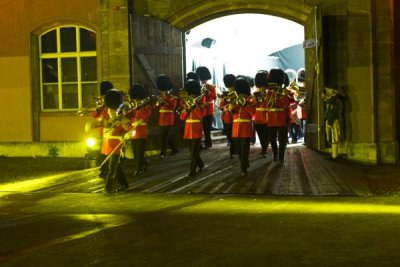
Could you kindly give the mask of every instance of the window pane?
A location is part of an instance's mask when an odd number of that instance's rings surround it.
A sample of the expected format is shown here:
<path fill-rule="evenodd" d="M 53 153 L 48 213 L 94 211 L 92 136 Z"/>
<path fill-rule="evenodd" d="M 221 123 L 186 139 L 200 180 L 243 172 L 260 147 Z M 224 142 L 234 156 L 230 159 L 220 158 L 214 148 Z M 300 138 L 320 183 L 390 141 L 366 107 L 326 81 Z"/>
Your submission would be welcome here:
<path fill-rule="evenodd" d="M 78 88 L 77 84 L 63 84 L 62 89 L 62 108 L 65 109 L 71 109 L 78 108 Z"/>
<path fill-rule="evenodd" d="M 88 84 L 82 84 L 82 107 L 85 108 L 95 108 L 96 106 L 96 99 L 98 94 L 97 87 L 97 83 L 92 83 Z"/>
<path fill-rule="evenodd" d="M 43 85 L 43 108 L 46 109 L 57 109 L 59 108 L 58 95 L 58 88 L 57 84 L 52 84 L 54 85 Z"/>
<path fill-rule="evenodd" d="M 42 59 L 42 81 L 43 83 L 47 83 L 58 82 L 58 70 L 57 59 Z"/>
<path fill-rule="evenodd" d="M 96 51 L 96 33 L 93 32 L 85 29 L 84 28 L 80 28 L 80 50 L 83 51 Z"/>
<path fill-rule="evenodd" d="M 77 80 L 77 59 L 75 58 L 62 58 L 61 61 L 62 81 L 63 82 L 76 82 Z"/>
<path fill-rule="evenodd" d="M 56 53 L 57 51 L 57 47 L 56 30 L 53 30 L 45 34 L 41 37 L 41 53 Z"/>
<path fill-rule="evenodd" d="M 97 81 L 97 74 L 96 61 L 96 57 L 82 57 L 81 60 L 81 77 L 82 81 Z"/>
<path fill-rule="evenodd" d="M 76 28 L 74 27 L 66 27 L 60 29 L 61 41 L 61 52 L 75 52 L 76 50 Z"/>

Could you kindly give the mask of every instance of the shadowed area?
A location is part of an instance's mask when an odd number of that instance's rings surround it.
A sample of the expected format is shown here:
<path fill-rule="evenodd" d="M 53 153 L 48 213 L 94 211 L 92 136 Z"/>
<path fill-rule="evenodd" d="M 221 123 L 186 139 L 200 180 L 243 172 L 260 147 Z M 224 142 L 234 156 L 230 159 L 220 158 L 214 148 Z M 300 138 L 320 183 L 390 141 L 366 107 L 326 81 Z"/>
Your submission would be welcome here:
<path fill-rule="evenodd" d="M 302 146 L 294 146 L 287 148 L 284 166 L 279 166 L 278 162 L 273 160 L 271 151 L 264 159 L 260 154 L 259 148 L 252 147 L 249 160 L 250 164 L 247 175 L 243 177 L 239 175 L 239 158 L 230 159 L 227 147 L 220 143 L 211 149 L 203 150 L 201 156 L 206 165 L 202 172 L 198 173 L 196 177 L 186 177 L 189 170 L 190 161 L 188 149 L 184 149 L 172 156 L 167 156 L 164 160 L 154 156 L 148 158 L 150 164 L 146 171 L 140 175 L 133 177 L 133 161 L 128 159 L 124 161 L 124 168 L 130 186 L 127 192 L 157 193 L 197 193 L 220 194 L 251 194 L 286 195 L 370 195 L 371 193 L 366 182 L 363 177 L 363 170 L 362 166 L 342 159 L 337 161 L 325 160 L 326 156 L 318 152 Z M 98 168 L 74 172 L 70 172 L 22 182 L 0 185 L 0 191 L 48 192 L 101 192 L 105 180 L 98 178 Z"/>

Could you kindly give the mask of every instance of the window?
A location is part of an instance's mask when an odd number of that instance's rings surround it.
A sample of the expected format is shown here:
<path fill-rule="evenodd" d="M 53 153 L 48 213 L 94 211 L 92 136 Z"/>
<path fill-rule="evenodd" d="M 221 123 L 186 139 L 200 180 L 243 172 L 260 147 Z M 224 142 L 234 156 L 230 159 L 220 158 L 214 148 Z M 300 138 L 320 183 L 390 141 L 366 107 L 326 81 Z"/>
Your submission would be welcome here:
<path fill-rule="evenodd" d="M 41 111 L 48 111 L 75 110 L 84 108 L 95 107 L 96 98 L 98 94 L 97 85 L 97 64 L 96 41 L 96 33 L 88 29 L 77 26 L 62 26 L 46 32 L 39 37 L 40 78 L 41 100 Z"/>

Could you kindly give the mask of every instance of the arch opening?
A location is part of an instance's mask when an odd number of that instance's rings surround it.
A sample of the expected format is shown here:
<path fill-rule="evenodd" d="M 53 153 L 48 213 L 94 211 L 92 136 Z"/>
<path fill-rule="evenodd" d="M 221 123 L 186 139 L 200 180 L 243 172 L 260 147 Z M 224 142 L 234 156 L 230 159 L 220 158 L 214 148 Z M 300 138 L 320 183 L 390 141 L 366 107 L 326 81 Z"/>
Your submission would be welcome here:
<path fill-rule="evenodd" d="M 206 66 L 212 72 L 212 83 L 216 84 L 220 93 L 225 90 L 223 80 L 224 75 L 229 74 L 242 75 L 254 78 L 257 71 L 264 70 L 268 71 L 273 68 L 278 68 L 282 69 L 288 73 L 294 73 L 294 76 L 290 75 L 291 81 L 297 78 L 296 73 L 301 69 L 305 69 L 305 58 L 303 46 L 304 38 L 304 26 L 296 22 L 283 18 L 275 16 L 262 14 L 245 13 L 241 14 L 230 15 L 214 19 L 197 26 L 186 32 L 185 36 L 186 40 L 186 72 L 195 71 L 196 67 L 201 66 Z M 217 110 L 214 120 L 215 123 L 214 128 L 218 129 L 222 127 L 222 123 L 220 120 L 220 115 Z"/>

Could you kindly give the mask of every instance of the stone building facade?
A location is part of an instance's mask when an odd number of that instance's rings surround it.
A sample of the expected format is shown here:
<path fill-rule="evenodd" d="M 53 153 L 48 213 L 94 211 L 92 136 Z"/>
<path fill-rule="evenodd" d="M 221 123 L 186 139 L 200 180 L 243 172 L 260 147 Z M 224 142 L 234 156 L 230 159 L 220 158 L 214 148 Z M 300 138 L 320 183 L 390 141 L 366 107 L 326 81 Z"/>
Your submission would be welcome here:
<path fill-rule="evenodd" d="M 89 114 L 76 116 L 77 110 L 86 108 L 82 96 L 69 108 L 56 108 L 52 110 L 43 109 L 43 64 L 51 55 L 43 53 L 43 35 L 55 28 L 59 34 L 61 46 L 63 41 L 62 32 L 70 32 L 70 26 L 76 28 L 84 37 L 87 32 L 95 34 L 96 40 L 96 78 L 98 83 L 102 80 L 111 80 L 116 88 L 127 91 L 132 82 L 141 82 L 153 88 L 155 73 L 168 72 L 178 88 L 182 86 L 185 50 L 184 34 L 193 27 L 212 19 L 232 14 L 257 13 L 278 16 L 303 24 L 305 40 L 309 46 L 305 48 L 307 87 L 310 103 L 310 117 L 308 130 L 307 147 L 323 151 L 329 150 L 324 143 L 323 128 L 323 105 L 320 95 L 325 86 L 337 88 L 346 95 L 343 115 L 344 131 L 340 152 L 350 159 L 367 163 L 396 163 L 399 157 L 398 141 L 400 137 L 400 104 L 400 59 L 400 4 L 393 0 L 284 0 L 280 1 L 266 0 L 209 0 L 199 1 L 145 0 L 141 1 L 121 0 L 89 0 L 83 3 L 77 0 L 64 1 L 58 0 L 50 1 L 38 0 L 24 1 L 2 0 L 3 6 L 1 10 L 0 42 L 0 106 L 2 117 L 2 130 L 0 134 L 1 156 L 38 156 L 46 154 L 49 147 L 58 147 L 61 156 L 75 156 L 83 153 L 82 142 L 85 138 L 83 130 L 85 123 L 91 119 Z M 66 57 L 76 57 L 78 61 L 88 55 L 79 50 L 74 54 L 53 53 L 61 67 L 68 68 Z M 78 64 L 77 80 L 79 95 L 86 83 L 84 76 L 85 60 Z M 66 77 L 61 77 L 61 89 L 70 87 Z M 66 101 L 68 93 L 66 88 L 61 94 L 60 101 Z M 81 35 L 77 34 L 78 42 Z"/>

